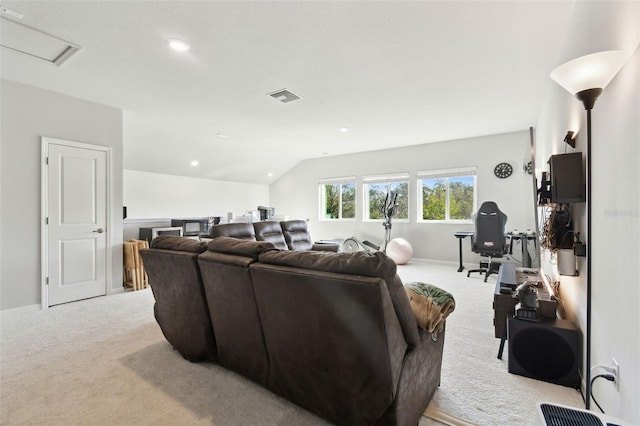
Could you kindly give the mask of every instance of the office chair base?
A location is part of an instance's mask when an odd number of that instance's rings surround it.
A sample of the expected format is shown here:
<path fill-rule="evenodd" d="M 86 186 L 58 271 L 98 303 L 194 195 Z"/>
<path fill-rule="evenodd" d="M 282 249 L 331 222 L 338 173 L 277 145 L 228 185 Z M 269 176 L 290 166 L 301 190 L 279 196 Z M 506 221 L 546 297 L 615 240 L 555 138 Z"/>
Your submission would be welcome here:
<path fill-rule="evenodd" d="M 496 273 L 499 271 L 499 265 L 495 263 L 492 263 L 485 267 L 481 266 L 480 268 L 468 270 L 467 278 L 471 276 L 469 275 L 474 272 L 475 272 L 486 275 L 484 277 L 484 282 L 487 282 L 489 275 Z"/>

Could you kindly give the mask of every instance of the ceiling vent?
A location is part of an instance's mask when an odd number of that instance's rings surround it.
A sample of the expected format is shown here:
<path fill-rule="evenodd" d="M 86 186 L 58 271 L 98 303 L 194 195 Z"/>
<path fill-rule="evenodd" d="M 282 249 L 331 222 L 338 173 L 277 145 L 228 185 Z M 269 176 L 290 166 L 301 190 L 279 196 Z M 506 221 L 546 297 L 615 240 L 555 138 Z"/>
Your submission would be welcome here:
<path fill-rule="evenodd" d="M 0 45 L 5 48 L 9 49 L 41 59 L 59 66 L 79 50 L 80 46 L 74 44 L 52 35 L 13 20 L 0 15 L 1 25 L 1 30 Z"/>
<path fill-rule="evenodd" d="M 268 94 L 268 97 L 269 96 L 283 103 L 287 103 L 295 101 L 301 99 L 301 96 L 295 94 L 287 89 L 282 89 Z"/>

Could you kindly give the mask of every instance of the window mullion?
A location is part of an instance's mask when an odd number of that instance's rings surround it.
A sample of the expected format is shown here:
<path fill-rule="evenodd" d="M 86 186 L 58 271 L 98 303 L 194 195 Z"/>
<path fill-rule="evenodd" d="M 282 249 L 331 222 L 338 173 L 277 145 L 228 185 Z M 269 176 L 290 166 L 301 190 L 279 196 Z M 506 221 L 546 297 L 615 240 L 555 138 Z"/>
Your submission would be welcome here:
<path fill-rule="evenodd" d="M 339 184 L 339 189 L 338 187 L 339 194 L 338 217 L 340 219 L 342 219 L 342 215 L 343 211 L 342 210 L 343 206 L 342 197 L 343 194 L 342 189 L 342 184 Z"/>
<path fill-rule="evenodd" d="M 445 185 L 446 189 L 445 196 L 445 219 L 446 221 L 450 220 L 450 211 L 449 213 L 450 204 L 449 206 L 450 200 L 450 185 L 449 178 L 448 176 L 445 180 L 446 184 Z"/>

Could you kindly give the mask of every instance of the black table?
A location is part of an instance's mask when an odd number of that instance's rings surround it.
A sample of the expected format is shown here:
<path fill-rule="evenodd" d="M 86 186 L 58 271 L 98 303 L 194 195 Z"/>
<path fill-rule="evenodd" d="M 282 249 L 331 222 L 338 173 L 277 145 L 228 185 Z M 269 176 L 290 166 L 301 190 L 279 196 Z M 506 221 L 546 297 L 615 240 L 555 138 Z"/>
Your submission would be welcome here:
<path fill-rule="evenodd" d="M 467 237 L 475 235 L 474 234 L 474 232 L 466 231 L 459 231 L 454 234 L 457 239 L 458 237 L 459 243 L 459 267 L 457 271 L 458 272 L 462 272 L 464 269 L 463 265 L 462 248 L 462 240 Z"/>

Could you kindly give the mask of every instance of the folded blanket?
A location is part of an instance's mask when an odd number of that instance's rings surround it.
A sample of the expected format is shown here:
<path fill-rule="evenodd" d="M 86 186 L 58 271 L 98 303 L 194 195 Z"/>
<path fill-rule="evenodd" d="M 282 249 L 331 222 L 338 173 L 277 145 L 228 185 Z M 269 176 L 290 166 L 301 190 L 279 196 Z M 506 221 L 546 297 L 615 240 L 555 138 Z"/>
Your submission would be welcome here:
<path fill-rule="evenodd" d="M 405 290 L 410 301 L 410 305 L 420 327 L 432 333 L 442 331 L 446 318 L 455 308 L 455 300 L 451 294 L 433 285 L 424 283 L 413 282 L 405 284 Z"/>

